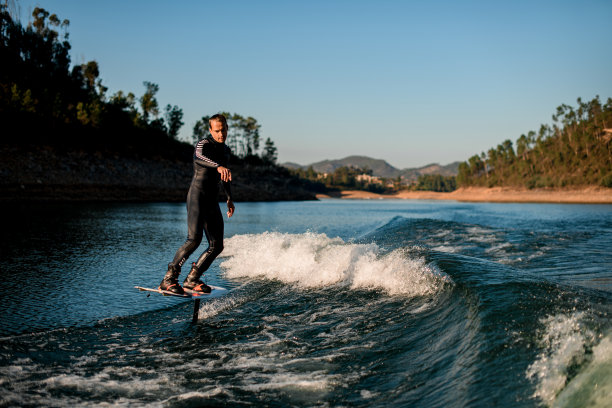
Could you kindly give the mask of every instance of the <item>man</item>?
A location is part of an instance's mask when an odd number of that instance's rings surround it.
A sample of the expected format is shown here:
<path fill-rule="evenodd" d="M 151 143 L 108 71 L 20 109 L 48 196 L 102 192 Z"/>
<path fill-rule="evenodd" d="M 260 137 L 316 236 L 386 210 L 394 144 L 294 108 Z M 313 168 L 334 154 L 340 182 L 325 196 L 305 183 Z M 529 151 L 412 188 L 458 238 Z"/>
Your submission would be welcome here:
<path fill-rule="evenodd" d="M 218 202 L 218 184 L 220 180 L 227 196 L 227 214 L 230 218 L 235 210 L 231 193 L 231 171 L 227 168 L 231 152 L 230 148 L 225 144 L 228 132 L 227 119 L 221 114 L 216 114 L 209 119 L 209 126 L 210 136 L 198 142 L 196 146 L 193 159 L 194 165 L 194 173 L 187 197 L 187 208 L 188 236 L 187 240 L 177 251 L 172 262 L 168 266 L 168 271 L 158 288 L 178 294 L 184 294 L 184 288 L 201 293 L 210 293 L 212 289 L 200 279 L 202 275 L 209 267 L 213 261 L 223 251 L 223 241 L 224 225 Z M 177 281 L 183 264 L 201 243 L 203 236 L 204 232 L 210 247 L 192 264 L 192 268 L 183 283 L 182 288 Z"/>

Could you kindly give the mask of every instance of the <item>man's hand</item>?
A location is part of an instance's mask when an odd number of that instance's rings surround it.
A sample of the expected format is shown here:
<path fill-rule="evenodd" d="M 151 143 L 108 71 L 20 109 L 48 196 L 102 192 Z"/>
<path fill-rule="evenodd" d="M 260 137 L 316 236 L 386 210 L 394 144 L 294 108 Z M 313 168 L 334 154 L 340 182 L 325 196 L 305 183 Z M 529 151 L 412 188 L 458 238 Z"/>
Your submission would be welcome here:
<path fill-rule="evenodd" d="M 231 181 L 231 170 L 225 167 L 221 166 L 220 165 L 217 169 L 221 176 L 221 180 L 225 182 L 227 182 Z"/>
<path fill-rule="evenodd" d="M 227 207 L 228 209 L 227 214 L 228 218 L 231 218 L 235 210 L 235 205 L 234 207 L 233 201 L 229 200 L 227 202 Z"/>

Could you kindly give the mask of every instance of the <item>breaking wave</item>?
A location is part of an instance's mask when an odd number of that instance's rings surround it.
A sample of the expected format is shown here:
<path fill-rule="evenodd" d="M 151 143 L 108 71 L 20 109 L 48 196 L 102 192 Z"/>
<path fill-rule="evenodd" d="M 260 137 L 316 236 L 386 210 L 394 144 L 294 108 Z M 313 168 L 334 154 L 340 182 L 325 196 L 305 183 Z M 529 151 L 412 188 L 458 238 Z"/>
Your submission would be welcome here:
<path fill-rule="evenodd" d="M 344 285 L 354 289 L 378 289 L 394 295 L 423 296 L 438 292 L 443 285 L 452 280 L 421 258 L 412 258 L 405 249 L 399 249 L 384 254 L 380 247 L 373 243 L 367 244 L 348 243 L 339 238 L 330 238 L 324 234 L 311 233 L 293 234 L 274 232 L 265 232 L 260 234 L 237 235 L 226 240 L 223 256 L 228 258 L 220 264 L 228 278 L 251 277 L 260 277 L 277 280 L 307 288 L 323 287 L 333 285 Z"/>
<path fill-rule="evenodd" d="M 539 341 L 541 350 L 536 359 L 529 367 L 527 371 L 527 377 L 535 382 L 536 388 L 533 396 L 541 400 L 548 406 L 564 407 L 579 406 L 604 407 L 612 400 L 612 384 L 609 380 L 612 376 L 612 342 L 610 334 L 606 336 L 598 335 L 587 327 L 585 312 L 576 312 L 570 315 L 562 314 L 547 317 L 541 320 L 544 327 L 539 334 Z"/>

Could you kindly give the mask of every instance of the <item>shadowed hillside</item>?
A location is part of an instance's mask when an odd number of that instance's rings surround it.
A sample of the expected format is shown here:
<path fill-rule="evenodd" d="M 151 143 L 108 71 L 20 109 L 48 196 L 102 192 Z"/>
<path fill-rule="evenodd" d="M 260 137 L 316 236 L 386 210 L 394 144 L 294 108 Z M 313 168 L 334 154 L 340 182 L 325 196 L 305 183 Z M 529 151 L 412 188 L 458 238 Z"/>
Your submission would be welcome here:
<path fill-rule="evenodd" d="M 100 76 L 99 64 L 94 60 L 81 64 L 71 64 L 67 27 L 69 22 L 37 6 L 32 13 L 33 21 L 25 27 L 9 13 L 6 5 L 0 5 L 0 126 L 0 201 L 42 200 L 135 201 L 184 201 L 193 171 L 192 156 L 194 147 L 176 139 L 183 122 L 183 111 L 176 105 L 160 106 L 156 98 L 160 86 L 144 80 L 144 93 L 140 96 L 119 91 L 109 96 Z M 315 199 L 314 193 L 307 191 L 309 183 L 289 174 L 288 170 L 276 165 L 277 149 L 269 138 L 260 147 L 259 125 L 255 118 L 226 113 L 230 127 L 228 142 L 234 153 L 231 163 L 236 201 L 300 200 Z M 206 136 L 208 115 L 196 123 L 193 134 L 195 141 Z"/>

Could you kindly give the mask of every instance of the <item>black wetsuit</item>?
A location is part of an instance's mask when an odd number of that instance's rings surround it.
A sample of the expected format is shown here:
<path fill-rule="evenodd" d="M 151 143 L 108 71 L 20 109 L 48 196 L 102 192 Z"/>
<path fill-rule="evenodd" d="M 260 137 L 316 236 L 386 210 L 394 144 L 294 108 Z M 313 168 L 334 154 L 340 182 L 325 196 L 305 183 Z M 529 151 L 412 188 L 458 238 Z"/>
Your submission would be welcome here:
<path fill-rule="evenodd" d="M 198 259 L 195 265 L 198 271 L 204 272 L 223 249 L 223 239 L 224 227 L 222 215 L 218 203 L 218 185 L 220 178 L 217 168 L 221 166 L 228 167 L 231 151 L 229 147 L 223 143 L 216 142 L 211 136 L 200 141 L 196 146 L 193 157 L 194 167 L 194 173 L 187 197 L 187 210 L 188 236 L 187 240 L 176 253 L 171 265 L 179 269 L 200 244 L 205 233 L 209 244 L 208 248 Z M 228 200 L 232 200 L 230 182 L 222 182 Z"/>

